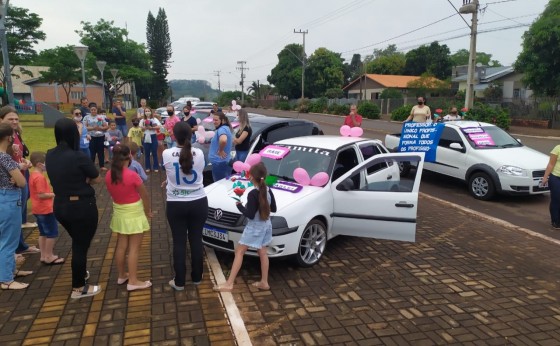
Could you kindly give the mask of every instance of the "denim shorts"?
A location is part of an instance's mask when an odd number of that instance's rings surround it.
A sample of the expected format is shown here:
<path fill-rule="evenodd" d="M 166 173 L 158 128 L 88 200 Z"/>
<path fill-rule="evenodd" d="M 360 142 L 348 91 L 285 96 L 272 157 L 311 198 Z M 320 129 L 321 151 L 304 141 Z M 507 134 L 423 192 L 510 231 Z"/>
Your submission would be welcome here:
<path fill-rule="evenodd" d="M 58 238 L 58 223 L 53 212 L 49 214 L 34 214 L 38 225 L 39 231 L 40 236 L 43 236 L 47 238 Z"/>

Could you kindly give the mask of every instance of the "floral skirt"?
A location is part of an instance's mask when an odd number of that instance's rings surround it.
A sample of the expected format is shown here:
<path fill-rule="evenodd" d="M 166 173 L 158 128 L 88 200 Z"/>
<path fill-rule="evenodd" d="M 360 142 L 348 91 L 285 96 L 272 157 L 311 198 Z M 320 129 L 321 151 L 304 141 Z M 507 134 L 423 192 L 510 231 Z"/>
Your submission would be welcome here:
<path fill-rule="evenodd" d="M 127 235 L 137 234 L 149 231 L 150 227 L 148 220 L 144 212 L 142 200 L 128 204 L 121 204 L 113 203 L 113 213 L 110 225 L 110 227 L 113 232 Z"/>

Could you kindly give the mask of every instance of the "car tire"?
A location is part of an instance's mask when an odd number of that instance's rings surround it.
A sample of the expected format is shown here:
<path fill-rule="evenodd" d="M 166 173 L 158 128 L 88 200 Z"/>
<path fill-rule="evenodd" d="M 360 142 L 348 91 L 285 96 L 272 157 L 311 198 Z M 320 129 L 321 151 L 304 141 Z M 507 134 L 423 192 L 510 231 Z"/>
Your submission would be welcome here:
<path fill-rule="evenodd" d="M 483 200 L 491 200 L 495 196 L 496 192 L 495 184 L 491 177 L 487 173 L 481 172 L 476 172 L 470 176 L 469 181 L 469 191 L 472 196 L 476 199 Z"/>
<path fill-rule="evenodd" d="M 326 226 L 320 221 L 316 219 L 312 220 L 306 225 L 299 242 L 298 247 L 298 252 L 295 258 L 298 266 L 303 267 L 310 267 L 319 262 L 326 248 L 327 236 Z"/>

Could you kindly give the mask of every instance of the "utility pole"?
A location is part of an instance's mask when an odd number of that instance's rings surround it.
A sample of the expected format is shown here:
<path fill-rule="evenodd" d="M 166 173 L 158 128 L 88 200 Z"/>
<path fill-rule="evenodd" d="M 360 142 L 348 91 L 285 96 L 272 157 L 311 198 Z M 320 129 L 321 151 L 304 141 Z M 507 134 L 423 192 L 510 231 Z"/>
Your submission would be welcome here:
<path fill-rule="evenodd" d="M 304 96 L 304 92 L 305 68 L 306 62 L 305 43 L 305 35 L 308 34 L 308 30 L 303 31 L 303 30 L 296 31 L 294 28 L 294 33 L 303 35 L 303 55 L 301 60 L 302 64 L 302 72 L 301 91 L 301 98 L 303 102 Z"/>
<path fill-rule="evenodd" d="M 470 46 L 470 51 L 468 64 L 467 81 L 467 85 L 465 103 L 465 108 L 470 109 L 473 107 L 474 99 L 474 80 L 476 64 L 476 47 L 477 31 L 477 27 L 479 4 L 479 0 L 469 0 L 468 2 L 464 0 L 464 5 L 460 8 L 459 12 L 463 14 L 471 13 L 472 15 L 471 33 Z"/>
<path fill-rule="evenodd" d="M 244 70 L 248 70 L 248 68 L 243 66 L 248 62 L 244 61 L 237 61 L 237 65 L 238 64 L 241 66 L 236 68 L 241 71 L 241 81 L 240 83 L 242 95 L 241 98 L 241 105 L 245 104 L 244 103 L 244 78 L 246 77 L 244 73 Z"/>
<path fill-rule="evenodd" d="M 9 4 L 9 0 L 4 1 L 0 0 L 0 42 L 3 59 L 4 71 L 4 77 L 5 85 L 3 86 L 7 95 L 8 104 L 14 106 L 14 99 L 12 83 L 11 74 L 11 69 L 9 60 L 8 51 L 6 31 L 5 23 L 6 23 L 7 12 Z"/>
<path fill-rule="evenodd" d="M 220 93 L 221 91 L 220 79 L 220 75 L 221 71 L 219 69 L 218 71 L 214 71 L 215 74 L 214 75 L 218 77 L 218 89 Z"/>

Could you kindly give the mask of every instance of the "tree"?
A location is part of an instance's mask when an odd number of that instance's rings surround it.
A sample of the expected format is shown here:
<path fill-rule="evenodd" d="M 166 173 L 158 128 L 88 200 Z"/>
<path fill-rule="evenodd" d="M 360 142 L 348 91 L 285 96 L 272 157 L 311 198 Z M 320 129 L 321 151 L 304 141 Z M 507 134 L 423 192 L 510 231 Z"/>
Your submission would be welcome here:
<path fill-rule="evenodd" d="M 497 100 L 501 101 L 503 97 L 503 84 L 496 82 L 492 82 L 484 91 L 484 96 L 486 99 L 493 100 Z"/>
<path fill-rule="evenodd" d="M 441 45 L 436 41 L 430 44 L 429 46 L 423 45 L 416 49 L 410 51 L 405 54 L 406 60 L 404 74 L 409 75 L 418 76 L 427 73 L 434 75 L 436 78 L 443 79 L 449 78 L 451 75 L 452 62 L 450 56 L 450 51 L 447 45 Z"/>
<path fill-rule="evenodd" d="M 149 11 L 147 20 L 146 31 L 148 49 L 152 62 L 152 70 L 154 71 L 153 86 L 153 91 L 156 97 L 162 100 L 165 96 L 168 88 L 167 77 L 168 73 L 167 69 L 172 55 L 171 43 L 167 18 L 164 8 L 159 8 L 156 19 Z"/>
<path fill-rule="evenodd" d="M 367 73 L 383 74 L 392 75 L 400 75 L 404 74 L 405 67 L 406 63 L 406 59 L 404 53 L 396 53 L 394 54 L 381 56 L 367 63 L 366 68 Z"/>
<path fill-rule="evenodd" d="M 560 0 L 550 0 L 542 14 L 523 35 L 522 51 L 519 55 L 514 65 L 516 71 L 524 73 L 524 81 L 537 95 L 558 96 L 560 93 L 560 61 L 558 57 L 560 53 Z"/>
<path fill-rule="evenodd" d="M 260 98 L 259 91 L 260 93 L 260 86 L 257 82 L 253 81 L 247 88 L 247 91 L 249 95 L 253 95 L 254 96 L 258 99 Z"/>
<path fill-rule="evenodd" d="M 432 75 L 425 73 L 419 78 L 408 83 L 407 86 L 411 91 L 412 96 L 413 95 L 426 97 L 429 94 L 433 95 L 437 95 L 449 93 L 451 85 L 449 81 L 443 81 L 436 78 Z"/>
<path fill-rule="evenodd" d="M 461 49 L 456 52 L 450 56 L 452 61 L 453 66 L 457 66 L 468 65 L 469 58 L 470 52 L 466 49 Z M 476 52 L 476 63 L 480 63 L 485 66 L 490 66 L 497 67 L 502 66 L 498 60 L 492 60 L 492 54 L 481 52 Z"/>
<path fill-rule="evenodd" d="M 40 81 L 51 84 L 55 83 L 61 85 L 66 95 L 66 102 L 70 103 L 69 97 L 72 86 L 78 84 L 81 80 L 81 75 L 80 70 L 81 66 L 80 62 L 77 58 L 72 46 L 66 46 L 64 47 L 58 47 L 41 51 L 35 60 L 38 65 L 48 66 L 50 70 L 41 72 Z"/>
<path fill-rule="evenodd" d="M 271 74 L 267 77 L 267 81 L 276 87 L 280 95 L 290 98 L 297 98 L 301 96 L 301 78 L 302 68 L 301 57 L 303 57 L 303 46 L 298 44 L 289 44 L 283 48 L 278 55 L 278 64 L 271 70 Z"/>
<path fill-rule="evenodd" d="M 381 99 L 402 99 L 403 97 L 402 91 L 400 89 L 394 88 L 385 88 L 381 93 L 379 97 Z"/>
<path fill-rule="evenodd" d="M 358 78 L 362 73 L 363 65 L 361 59 L 361 55 L 359 54 L 353 54 L 350 64 L 346 63 L 344 63 L 344 74 L 345 84 L 346 84 Z"/>
<path fill-rule="evenodd" d="M 306 88 L 309 92 L 310 97 L 319 97 L 324 96 L 327 90 L 333 88 L 341 88 L 344 84 L 344 71 L 343 60 L 340 56 L 340 53 L 336 53 L 324 48 L 317 48 L 308 60 L 308 67 L 306 72 L 307 86 Z"/>
<path fill-rule="evenodd" d="M 231 105 L 231 100 L 236 100 L 240 105 L 241 95 L 241 91 L 226 91 L 221 93 L 218 97 L 214 99 L 214 102 L 221 106 L 227 106 Z"/>
<path fill-rule="evenodd" d="M 101 19 L 95 24 L 87 22 L 81 22 L 82 30 L 75 31 L 81 38 L 80 42 L 88 47 L 88 55 L 85 63 L 88 76 L 97 76 L 100 81 L 100 73 L 95 63 L 96 60 L 102 60 L 107 62 L 106 71 L 114 68 L 118 69 L 118 78 L 114 82 L 113 89 L 117 91 L 125 84 L 134 81 L 138 85 L 144 86 L 148 85 L 153 75 L 150 66 L 150 57 L 144 45 L 128 39 L 128 30 L 114 26 L 114 22 Z M 143 97 L 151 98 L 150 88 L 143 87 L 139 93 Z M 114 94 L 110 92 L 108 84 L 105 87 L 111 103 L 113 98 Z"/>

